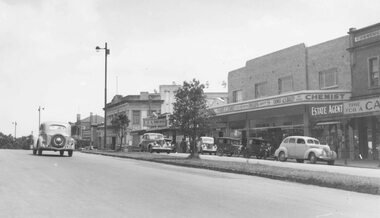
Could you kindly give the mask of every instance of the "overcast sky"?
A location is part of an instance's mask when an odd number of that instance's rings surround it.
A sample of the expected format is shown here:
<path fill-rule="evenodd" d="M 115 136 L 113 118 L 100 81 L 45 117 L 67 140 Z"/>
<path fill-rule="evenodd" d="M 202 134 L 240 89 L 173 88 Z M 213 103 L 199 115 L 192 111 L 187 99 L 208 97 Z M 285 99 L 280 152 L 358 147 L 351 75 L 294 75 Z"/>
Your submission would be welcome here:
<path fill-rule="evenodd" d="M 38 128 L 38 107 L 43 106 L 42 121 L 52 120 L 59 121 L 75 121 L 79 112 L 84 119 L 92 112 L 103 116 L 104 96 L 104 51 L 97 53 L 94 48 L 107 42 L 112 54 L 108 57 L 108 101 L 117 93 L 123 95 L 139 94 L 142 90 L 152 92 L 162 84 L 181 83 L 185 80 L 198 79 L 204 83 L 209 82 L 208 92 L 217 91 L 228 91 L 220 84 L 227 79 L 228 72 L 244 66 L 246 61 L 299 43 L 304 43 L 309 46 L 346 35 L 350 27 L 360 28 L 380 22 L 380 1 L 322 0 L 196 0 L 29 0 L 0 0 L 0 91 L 1 95 L 0 118 L 0 132 L 14 135 L 14 126 L 12 122 L 17 122 L 17 136 L 27 135 Z"/>

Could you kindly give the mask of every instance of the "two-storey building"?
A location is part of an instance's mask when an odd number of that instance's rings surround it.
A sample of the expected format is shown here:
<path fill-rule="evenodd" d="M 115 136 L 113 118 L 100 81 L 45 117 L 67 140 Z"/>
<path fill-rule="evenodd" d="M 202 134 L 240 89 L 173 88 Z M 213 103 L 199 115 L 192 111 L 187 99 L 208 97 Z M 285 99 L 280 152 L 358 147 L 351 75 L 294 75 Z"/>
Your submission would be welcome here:
<path fill-rule="evenodd" d="M 350 134 L 348 140 L 354 145 L 349 148 L 350 157 L 368 159 L 376 158 L 377 151 L 376 147 L 380 145 L 380 57 L 380 23 L 359 29 L 351 28 L 349 31 L 350 43 L 349 50 L 351 59 L 352 79 L 352 101 L 344 104 L 344 112 L 348 119 Z"/>
<path fill-rule="evenodd" d="M 315 136 L 328 143 L 337 151 L 341 149 L 340 140 L 344 128 L 341 122 L 343 111 L 342 104 L 350 99 L 351 93 L 350 57 L 347 49 L 349 45 L 349 37 L 345 36 L 309 47 L 300 44 L 266 55 L 247 61 L 244 67 L 228 72 L 228 94 L 229 104 L 222 106 L 213 107 L 216 114 L 217 125 L 213 136 L 228 136 L 241 138 L 243 143 L 250 137 L 260 137 L 271 141 L 279 145 L 283 138 L 289 135 L 300 135 Z"/>

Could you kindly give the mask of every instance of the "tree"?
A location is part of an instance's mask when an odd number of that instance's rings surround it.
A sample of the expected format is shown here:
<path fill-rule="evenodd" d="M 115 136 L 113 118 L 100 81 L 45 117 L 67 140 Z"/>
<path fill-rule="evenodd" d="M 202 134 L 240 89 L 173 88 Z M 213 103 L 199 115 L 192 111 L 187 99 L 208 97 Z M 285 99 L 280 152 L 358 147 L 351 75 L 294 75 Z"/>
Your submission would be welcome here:
<path fill-rule="evenodd" d="M 130 121 L 125 113 L 118 113 L 117 115 L 112 118 L 111 123 L 120 140 L 120 145 L 119 150 L 123 149 L 122 148 L 123 138 L 124 138 L 126 134 L 126 130 L 129 125 Z"/>
<path fill-rule="evenodd" d="M 206 96 L 204 92 L 205 85 L 201 84 L 198 80 L 194 79 L 189 82 L 184 81 L 183 86 L 178 89 L 175 95 L 175 103 L 173 103 L 173 113 L 170 118 L 171 125 L 180 129 L 185 135 L 190 136 L 191 140 L 190 144 L 191 148 L 191 153 L 189 158 L 200 158 L 196 150 L 196 142 L 197 136 L 200 136 L 210 130 L 211 118 L 214 115 L 212 111 L 207 108 L 206 100 Z"/>

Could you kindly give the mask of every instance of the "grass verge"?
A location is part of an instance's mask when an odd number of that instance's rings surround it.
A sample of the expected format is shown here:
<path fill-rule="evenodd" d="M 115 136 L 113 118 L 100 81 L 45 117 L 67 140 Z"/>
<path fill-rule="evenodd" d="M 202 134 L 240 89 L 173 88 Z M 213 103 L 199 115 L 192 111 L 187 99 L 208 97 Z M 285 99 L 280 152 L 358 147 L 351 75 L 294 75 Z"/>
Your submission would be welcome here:
<path fill-rule="evenodd" d="M 187 167 L 199 168 L 219 171 L 224 172 L 235 173 L 258 176 L 268 178 L 308 184 L 345 190 L 371 194 L 380 195 L 380 179 L 376 178 L 365 177 L 325 172 L 319 172 L 272 166 L 254 163 L 247 163 L 223 161 L 196 159 L 189 159 L 182 157 L 155 154 L 136 152 L 112 152 L 86 151 L 83 153 L 88 153 L 126 158 L 156 162 Z"/>

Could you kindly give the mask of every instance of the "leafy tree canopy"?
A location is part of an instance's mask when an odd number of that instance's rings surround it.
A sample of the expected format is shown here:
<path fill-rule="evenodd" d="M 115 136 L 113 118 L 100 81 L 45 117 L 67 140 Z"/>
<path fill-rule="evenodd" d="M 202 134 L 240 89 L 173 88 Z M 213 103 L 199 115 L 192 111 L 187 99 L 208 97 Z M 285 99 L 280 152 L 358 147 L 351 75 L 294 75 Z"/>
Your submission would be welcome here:
<path fill-rule="evenodd" d="M 213 112 L 207 108 L 206 96 L 204 92 L 205 85 L 201 84 L 198 80 L 194 79 L 191 82 L 184 81 L 182 86 L 177 91 L 175 97 L 175 102 L 173 105 L 173 113 L 170 118 L 172 126 L 179 128 L 183 133 L 190 136 L 192 140 L 191 144 L 192 146 L 192 156 L 194 156 L 195 146 L 195 141 L 197 137 L 209 131 L 210 129 L 210 119 L 213 115 Z"/>
<path fill-rule="evenodd" d="M 123 113 L 119 113 L 114 116 L 111 121 L 112 126 L 114 127 L 117 134 L 120 140 L 120 149 L 122 148 L 123 138 L 125 137 L 127 128 L 129 125 L 130 121 L 127 116 L 126 113 L 122 112 Z"/>

